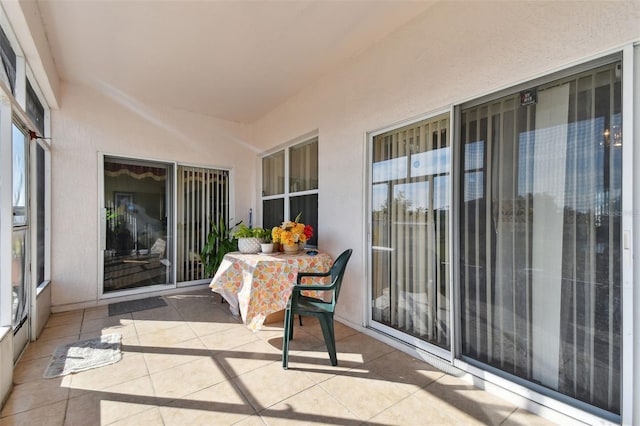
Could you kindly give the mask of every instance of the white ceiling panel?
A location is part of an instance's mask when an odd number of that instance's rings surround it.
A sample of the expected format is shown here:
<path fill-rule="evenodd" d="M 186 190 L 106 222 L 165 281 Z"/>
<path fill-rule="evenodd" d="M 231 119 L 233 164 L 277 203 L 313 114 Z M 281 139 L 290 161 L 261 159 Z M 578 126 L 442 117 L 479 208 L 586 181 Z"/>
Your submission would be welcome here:
<path fill-rule="evenodd" d="M 38 5 L 58 74 L 62 80 L 110 90 L 144 102 L 156 103 L 238 122 L 252 122 L 319 78 L 368 48 L 425 10 L 432 2 L 410 1 L 83 1 L 38 0 Z"/>

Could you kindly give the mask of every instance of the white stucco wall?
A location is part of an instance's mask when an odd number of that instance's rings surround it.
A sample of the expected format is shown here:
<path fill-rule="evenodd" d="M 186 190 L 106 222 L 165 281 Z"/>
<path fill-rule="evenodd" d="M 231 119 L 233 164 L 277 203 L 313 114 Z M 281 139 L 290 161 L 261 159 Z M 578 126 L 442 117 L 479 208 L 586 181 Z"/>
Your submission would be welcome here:
<path fill-rule="evenodd" d="M 348 267 L 337 315 L 352 323 L 362 324 L 367 284 L 366 275 L 365 228 L 367 213 L 363 194 L 367 189 L 365 185 L 365 141 L 367 132 L 489 93 L 592 57 L 633 40 L 640 40 L 640 2 L 501 2 L 439 2 L 409 24 L 313 86 L 306 89 L 256 122 L 253 129 L 256 145 L 265 150 L 314 129 L 319 129 L 320 194 L 319 207 L 320 248 L 335 255 L 349 246 L 356 249 Z"/>
<path fill-rule="evenodd" d="M 255 165 L 256 152 L 245 142 L 250 138 L 249 127 L 197 114 L 140 103 L 108 87 L 104 87 L 99 91 L 76 85 L 64 85 L 60 110 L 52 111 L 52 225 L 52 305 L 54 310 L 65 305 L 87 302 L 96 302 L 99 294 L 98 271 L 98 176 L 102 171 L 98 169 L 98 153 L 135 157 L 210 167 L 231 168 L 234 196 L 235 218 L 247 220 L 248 211 L 255 201 L 254 191 L 256 178 Z"/>

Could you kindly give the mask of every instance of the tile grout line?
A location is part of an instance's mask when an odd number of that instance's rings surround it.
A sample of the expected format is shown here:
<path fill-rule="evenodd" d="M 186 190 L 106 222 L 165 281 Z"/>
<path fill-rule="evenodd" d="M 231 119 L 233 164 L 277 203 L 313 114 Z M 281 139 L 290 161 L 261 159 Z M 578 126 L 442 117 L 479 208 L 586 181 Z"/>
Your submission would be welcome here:
<path fill-rule="evenodd" d="M 65 410 L 63 418 L 63 425 L 66 424 L 68 413 L 69 408 L 69 404 L 71 397 L 71 391 L 72 389 L 71 386 L 68 390 L 65 402 Z M 82 312 L 80 331 L 78 338 L 78 340 L 81 334 L 85 319 L 86 311 L 86 309 L 83 309 Z M 71 376 L 69 379 L 70 381 L 69 386 L 73 385 L 73 379 Z"/>
<path fill-rule="evenodd" d="M 499 424 L 499 425 L 503 425 L 518 409 L 518 407 L 517 406 L 512 409 L 512 410 Z"/>
<path fill-rule="evenodd" d="M 361 422 L 366 422 L 367 420 L 366 419 L 362 419 L 358 414 L 354 412 L 348 407 L 340 400 L 334 397 L 329 391 L 325 389 L 322 385 L 324 382 L 326 385 L 326 381 L 324 381 L 317 384 L 315 385 L 317 386 L 333 400 L 335 401 L 357 419 L 363 421 Z"/>

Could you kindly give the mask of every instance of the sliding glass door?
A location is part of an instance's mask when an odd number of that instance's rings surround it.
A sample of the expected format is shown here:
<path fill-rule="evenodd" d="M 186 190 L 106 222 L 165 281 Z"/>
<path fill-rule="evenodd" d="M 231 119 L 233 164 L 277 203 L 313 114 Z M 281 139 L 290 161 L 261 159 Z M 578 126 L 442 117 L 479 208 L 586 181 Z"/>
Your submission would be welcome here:
<path fill-rule="evenodd" d="M 460 131 L 461 147 L 460 238 L 461 352 L 467 360 L 488 365 L 504 373 L 616 414 L 620 414 L 621 316 L 621 144 L 621 63 L 609 65 L 482 104 L 462 108 Z"/>
<path fill-rule="evenodd" d="M 455 133 L 459 155 L 452 161 L 459 188 L 452 190 L 448 114 L 373 134 L 370 140 L 371 164 L 370 326 L 442 356 L 448 352 L 469 364 L 563 401 L 613 419 L 621 410 L 622 318 L 621 292 L 622 142 L 622 74 L 620 61 L 600 66 L 513 93 L 467 103 L 458 109 Z M 449 228 L 452 193 L 456 222 Z M 449 252 L 457 254 L 450 271 Z M 454 317 L 449 307 L 456 306 Z"/>
<path fill-rule="evenodd" d="M 450 166 L 449 113 L 373 136 L 372 143 L 372 186 L 371 190 L 372 216 L 371 271 L 372 283 L 371 318 L 375 327 L 405 333 L 449 351 L 450 316 L 449 235 L 450 205 Z"/>
<path fill-rule="evenodd" d="M 212 223 L 229 222 L 229 171 L 111 157 L 104 157 L 104 233 L 103 237 L 104 257 L 103 293 L 162 285 L 188 284 L 206 279 L 200 260 L 200 253 L 205 242 Z M 173 200 L 176 195 L 177 225 L 176 239 L 172 233 L 174 220 Z M 177 183 L 173 184 L 174 167 L 176 167 Z"/>
<path fill-rule="evenodd" d="M 154 162 L 104 157 L 104 205 L 105 209 L 104 244 L 104 270 L 103 293 L 149 286 L 173 283 L 173 237 L 172 233 L 173 213 L 172 203 L 173 185 L 173 165 Z"/>

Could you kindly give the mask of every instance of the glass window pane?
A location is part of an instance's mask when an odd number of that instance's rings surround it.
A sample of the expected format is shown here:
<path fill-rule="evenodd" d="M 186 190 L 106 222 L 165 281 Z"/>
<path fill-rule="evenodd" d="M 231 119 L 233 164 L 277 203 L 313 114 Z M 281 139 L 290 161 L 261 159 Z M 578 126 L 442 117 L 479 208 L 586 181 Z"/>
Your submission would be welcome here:
<path fill-rule="evenodd" d="M 314 233 L 312 238 L 307 241 L 306 246 L 317 246 L 318 224 L 318 194 L 309 194 L 311 195 L 299 196 L 290 198 L 290 216 L 291 220 L 295 219 L 300 214 L 300 222 L 313 227 Z"/>
<path fill-rule="evenodd" d="M 36 94 L 29 80 L 27 78 L 26 87 L 26 111 L 28 116 L 32 121 L 35 125 L 38 131 L 39 135 L 44 137 L 45 128 L 44 127 L 44 121 L 45 113 L 44 108 L 42 104 Z"/>
<path fill-rule="evenodd" d="M 466 356 L 537 384 L 616 414 L 620 413 L 621 273 L 621 129 L 620 76 L 616 71 L 617 63 L 537 87 L 537 102 L 522 105 L 517 94 L 463 110 L 461 116 L 461 143 L 462 203 L 460 217 L 460 272 L 462 353 Z"/>
<path fill-rule="evenodd" d="M 14 226 L 26 225 L 27 215 L 26 216 L 27 188 L 27 146 L 26 135 L 17 127 L 13 124 L 13 132 L 12 136 L 13 148 L 13 191 L 12 195 L 13 207 L 13 222 Z"/>
<path fill-rule="evenodd" d="M 289 154 L 290 170 L 289 180 L 290 184 L 289 192 L 293 193 L 303 191 L 318 189 L 318 139 L 315 138 L 311 140 L 290 148 Z M 292 213 L 291 217 L 296 217 Z"/>
<path fill-rule="evenodd" d="M 372 320 L 449 350 L 449 304 L 450 296 L 448 258 L 449 247 L 450 177 L 449 119 L 447 114 L 416 123 L 378 135 L 373 138 L 371 171 L 373 177 L 372 196 L 372 245 L 371 249 L 372 273 Z"/>
<path fill-rule="evenodd" d="M 284 199 L 280 198 L 280 199 L 267 200 L 263 201 L 263 229 L 269 229 L 281 225 L 284 220 Z"/>
<path fill-rule="evenodd" d="M 28 296 L 26 261 L 26 254 L 25 247 L 27 235 L 27 229 L 22 229 L 12 231 L 12 264 L 11 268 L 12 272 L 12 317 L 14 329 L 18 327 L 27 316 Z"/>
<path fill-rule="evenodd" d="M 262 159 L 262 182 L 263 186 L 262 191 L 262 195 L 265 196 L 275 195 L 284 193 L 284 151 L 280 151 Z"/>
<path fill-rule="evenodd" d="M 173 248 L 171 194 L 173 190 L 172 175 L 172 166 L 158 163 L 109 158 L 104 159 L 104 187 L 106 214 L 106 249 L 104 253 L 104 292 L 168 283 L 172 282 Z"/>
<path fill-rule="evenodd" d="M 37 266 L 36 270 L 37 276 L 37 285 L 41 284 L 45 278 L 45 151 L 38 143 L 36 146 L 36 184 L 37 209 L 35 212 L 36 216 L 37 238 L 37 245 L 36 258 Z"/>

